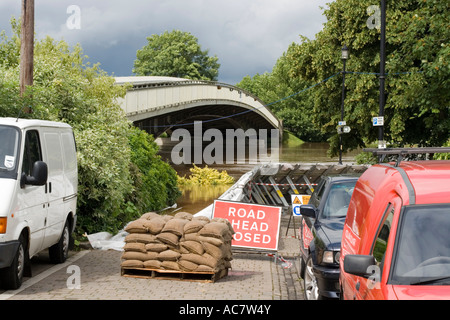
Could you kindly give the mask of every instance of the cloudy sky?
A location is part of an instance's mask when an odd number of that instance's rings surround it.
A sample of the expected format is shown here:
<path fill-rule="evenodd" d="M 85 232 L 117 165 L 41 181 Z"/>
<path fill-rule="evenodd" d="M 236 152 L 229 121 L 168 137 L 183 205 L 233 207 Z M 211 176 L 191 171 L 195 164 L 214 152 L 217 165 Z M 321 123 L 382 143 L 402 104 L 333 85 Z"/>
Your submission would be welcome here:
<path fill-rule="evenodd" d="M 311 39 L 321 30 L 325 21 L 323 10 L 331 0 L 137 0 L 35 0 L 35 31 L 39 40 L 48 35 L 58 40 L 63 39 L 72 45 L 79 42 L 92 63 L 100 63 L 102 69 L 115 76 L 132 76 L 133 63 L 136 58 L 136 51 L 147 43 L 146 37 L 176 29 L 189 32 L 197 38 L 203 50 L 208 49 L 210 55 L 217 55 L 221 66 L 219 70 L 219 81 L 235 84 L 245 76 L 271 71 L 276 61 L 287 49 L 290 43 L 299 41 L 299 34 Z M 0 0 L 0 29 L 10 34 L 10 16 L 20 17 L 21 0 Z"/>

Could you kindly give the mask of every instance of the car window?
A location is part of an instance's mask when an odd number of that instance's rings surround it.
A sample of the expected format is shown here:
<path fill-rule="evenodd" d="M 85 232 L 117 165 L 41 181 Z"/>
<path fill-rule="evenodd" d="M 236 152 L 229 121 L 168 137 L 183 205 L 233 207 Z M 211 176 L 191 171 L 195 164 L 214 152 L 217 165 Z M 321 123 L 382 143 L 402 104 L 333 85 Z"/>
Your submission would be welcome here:
<path fill-rule="evenodd" d="M 316 197 L 318 202 L 320 202 L 321 199 L 326 188 L 323 186 L 325 186 L 325 182 L 327 181 L 324 180 L 323 179 L 319 185 L 319 189 Z"/>
<path fill-rule="evenodd" d="M 313 205 L 316 207 L 318 207 L 320 203 L 320 200 L 324 192 L 325 188 L 325 184 L 326 180 L 324 179 L 320 179 L 320 180 L 317 187 L 314 191 L 308 203 Z"/>
<path fill-rule="evenodd" d="M 357 180 L 344 182 L 334 183 L 330 186 L 330 190 L 326 198 L 324 207 L 322 211 L 321 218 L 326 219 L 344 217 L 346 217 L 348 206 Z"/>
<path fill-rule="evenodd" d="M 34 162 L 37 161 L 42 161 L 42 155 L 39 137 L 39 133 L 35 130 L 31 130 L 26 132 L 25 141 L 24 152 L 22 168 L 22 172 L 29 176 L 31 175 Z"/>
<path fill-rule="evenodd" d="M 399 222 L 399 228 L 395 252 L 395 256 L 393 268 L 392 279 L 396 284 L 410 284 L 410 283 L 427 281 L 427 279 L 446 278 L 450 275 L 450 238 L 449 234 L 450 226 L 450 204 L 436 204 L 434 205 L 422 205 L 405 207 Z M 447 278 L 445 284 L 449 284 Z"/>
<path fill-rule="evenodd" d="M 386 209 L 384 216 L 383 214 L 383 219 L 382 223 L 378 229 L 378 233 L 372 245 L 372 254 L 375 258 L 378 266 L 382 263 L 387 246 L 388 239 L 390 234 L 392 223 L 393 218 L 395 210 L 394 206 L 391 204 L 389 204 Z"/>

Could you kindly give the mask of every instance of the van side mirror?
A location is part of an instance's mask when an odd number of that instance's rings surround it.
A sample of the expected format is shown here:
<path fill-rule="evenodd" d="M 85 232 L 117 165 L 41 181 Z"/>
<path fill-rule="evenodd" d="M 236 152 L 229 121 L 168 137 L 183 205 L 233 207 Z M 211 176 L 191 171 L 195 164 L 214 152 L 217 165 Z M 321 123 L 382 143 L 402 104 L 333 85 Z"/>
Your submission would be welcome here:
<path fill-rule="evenodd" d="M 300 208 L 300 215 L 308 217 L 316 219 L 316 214 L 317 210 L 315 206 L 311 204 L 307 204 L 305 205 L 301 205 Z"/>
<path fill-rule="evenodd" d="M 344 256 L 344 271 L 347 273 L 367 278 L 373 274 L 371 271 L 376 264 L 374 256 L 370 255 L 349 255 Z"/>
<path fill-rule="evenodd" d="M 47 182 L 48 174 L 48 167 L 46 163 L 42 161 L 36 161 L 33 165 L 32 171 L 32 175 L 28 176 L 24 173 L 23 172 L 21 178 L 20 182 L 21 188 L 24 188 L 26 184 L 27 185 L 41 186 L 46 184 L 45 183 Z"/>

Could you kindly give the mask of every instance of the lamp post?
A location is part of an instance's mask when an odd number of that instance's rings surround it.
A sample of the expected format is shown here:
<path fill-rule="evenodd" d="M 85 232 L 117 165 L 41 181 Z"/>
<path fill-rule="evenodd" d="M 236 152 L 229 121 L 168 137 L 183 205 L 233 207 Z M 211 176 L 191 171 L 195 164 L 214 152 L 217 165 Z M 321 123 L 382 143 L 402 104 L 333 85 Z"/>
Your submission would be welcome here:
<path fill-rule="evenodd" d="M 343 148 L 342 141 L 342 136 L 343 132 L 342 128 L 346 125 L 344 122 L 344 111 L 345 89 L 345 82 L 346 66 L 346 62 L 348 58 L 349 60 L 349 51 L 346 45 L 345 44 L 341 50 L 341 58 L 343 62 L 343 67 L 342 76 L 343 74 L 342 83 L 342 88 L 341 109 L 341 120 L 339 124 L 340 130 L 338 131 L 339 133 L 340 148 L 339 149 L 339 164 L 342 164 L 342 152 Z"/>
<path fill-rule="evenodd" d="M 385 70 L 386 48 L 386 0 L 381 0 L 381 17 L 380 40 L 380 71 L 379 80 L 380 86 L 379 109 L 379 117 L 384 118 L 385 98 Z M 386 148 L 386 145 L 384 141 L 384 119 L 383 120 L 383 125 L 379 126 L 378 139 L 378 148 Z"/>

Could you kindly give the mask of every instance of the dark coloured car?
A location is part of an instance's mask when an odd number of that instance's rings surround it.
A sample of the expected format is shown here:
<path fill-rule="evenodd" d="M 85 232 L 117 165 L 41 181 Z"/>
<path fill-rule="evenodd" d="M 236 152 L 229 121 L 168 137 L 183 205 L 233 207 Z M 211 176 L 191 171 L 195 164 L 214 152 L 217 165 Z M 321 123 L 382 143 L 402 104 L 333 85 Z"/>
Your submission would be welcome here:
<path fill-rule="evenodd" d="M 304 281 L 305 298 L 309 300 L 315 300 L 325 298 L 339 298 L 339 261 L 342 233 L 348 207 L 352 194 L 354 188 L 359 175 L 346 176 L 341 175 L 339 176 L 323 176 L 311 197 L 309 203 L 300 207 L 300 212 L 302 216 L 301 225 L 299 232 L 300 244 L 300 255 L 301 275 Z"/>

